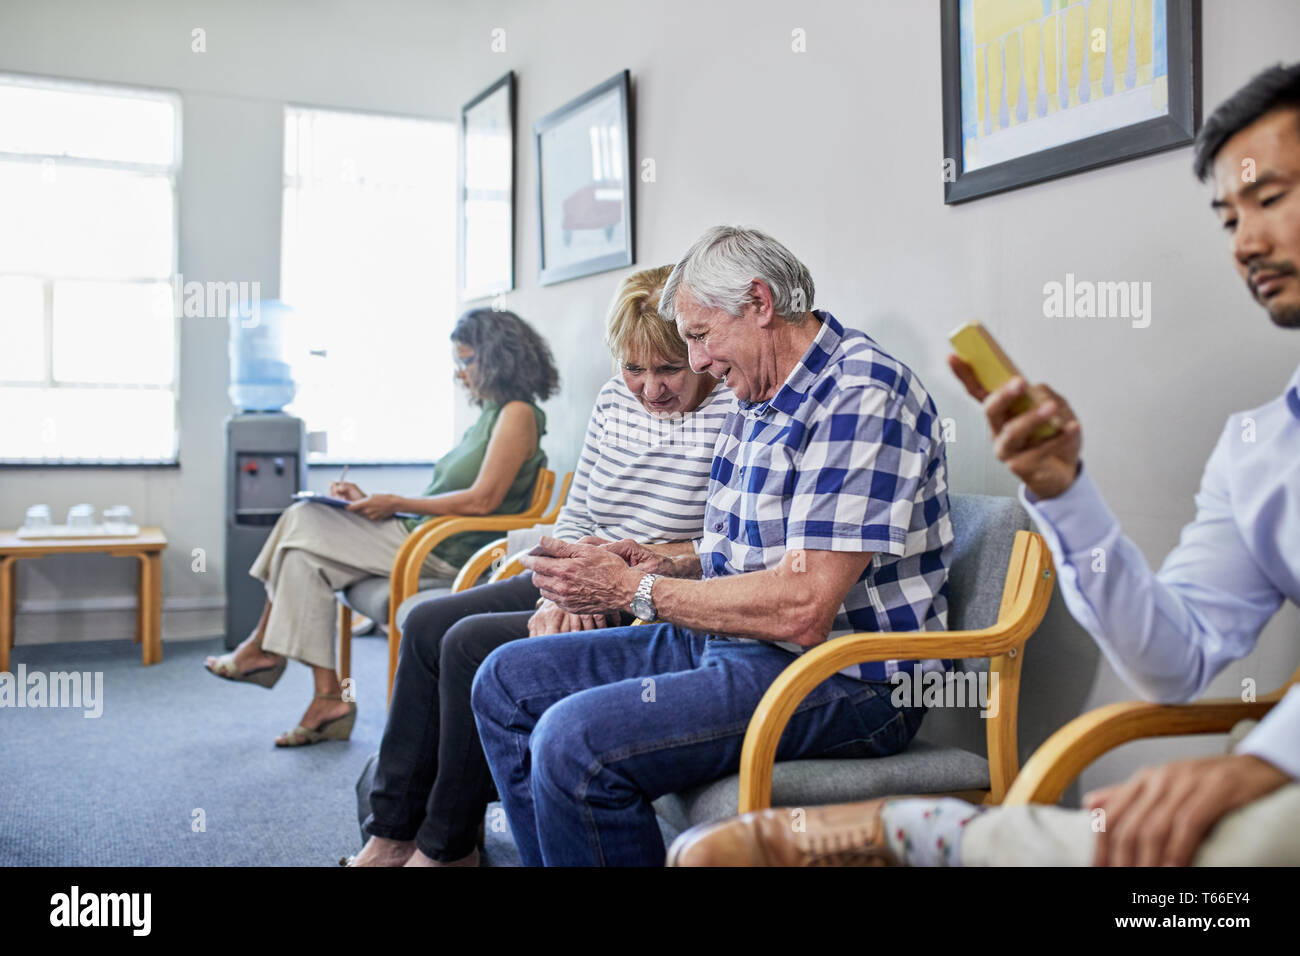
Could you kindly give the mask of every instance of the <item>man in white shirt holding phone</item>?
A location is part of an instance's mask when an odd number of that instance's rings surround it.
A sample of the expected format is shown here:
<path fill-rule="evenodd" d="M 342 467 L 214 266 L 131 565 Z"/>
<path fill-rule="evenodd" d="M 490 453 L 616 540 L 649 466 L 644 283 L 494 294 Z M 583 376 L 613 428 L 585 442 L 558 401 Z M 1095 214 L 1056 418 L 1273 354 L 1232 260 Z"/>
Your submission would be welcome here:
<path fill-rule="evenodd" d="M 1194 700 L 1225 665 L 1251 652 L 1264 626 L 1286 599 L 1300 604 L 1300 368 L 1276 400 L 1230 417 L 1204 471 L 1194 519 L 1157 573 L 1123 532 L 1081 461 L 1082 428 L 1065 399 L 1046 386 L 1029 386 L 1019 377 L 988 394 L 967 364 L 954 355 L 949 362 L 972 396 L 983 403 L 999 457 L 1022 482 L 1021 499 L 1052 550 L 1065 603 L 1126 682 L 1146 699 L 1169 703 Z M 689 831 L 675 844 L 670 858 L 678 865 L 836 862 L 923 865 L 1300 865 L 1300 686 L 1294 686 L 1227 755 L 1183 760 L 1143 769 L 1127 781 L 1087 794 L 1081 811 L 1038 806 L 978 808 L 955 799 L 893 798 L 808 810 L 804 835 L 791 832 L 787 811 L 765 811 Z M 1237 272 L 1277 327 L 1300 331 L 1300 63 L 1263 71 L 1216 110 L 1196 139 L 1195 173 L 1215 184 L 1212 206 L 1227 233 Z M 1035 441 L 1030 435 L 1048 420 L 1062 429 L 1054 438 Z M 1018 416 L 1009 410 L 1028 390 L 1038 403 Z M 1107 573 L 1091 570 L 1097 548 L 1106 553 Z M 813 859 L 823 844 L 838 847 L 835 860 Z M 1094 833 L 1092 811 L 1104 810 L 1106 829 Z"/>

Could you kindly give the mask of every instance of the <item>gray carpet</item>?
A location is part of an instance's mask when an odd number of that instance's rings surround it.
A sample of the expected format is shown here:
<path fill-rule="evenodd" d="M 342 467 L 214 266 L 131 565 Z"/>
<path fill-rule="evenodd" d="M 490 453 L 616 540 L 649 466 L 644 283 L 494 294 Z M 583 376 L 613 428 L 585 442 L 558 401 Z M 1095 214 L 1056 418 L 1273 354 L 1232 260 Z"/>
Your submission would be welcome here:
<path fill-rule="evenodd" d="M 164 644 L 164 662 L 148 668 L 141 666 L 139 645 L 120 641 L 14 647 L 11 669 L 25 663 L 28 671 L 103 672 L 103 712 L 98 719 L 86 719 L 81 709 L 0 709 L 0 865 L 201 866 L 330 866 L 360 848 L 354 785 L 368 755 L 378 749 L 386 717 L 386 640 L 369 636 L 353 640 L 353 671 L 360 710 L 351 740 L 293 749 L 275 748 L 274 737 L 295 724 L 313 693 L 308 668 L 292 663 L 274 690 L 216 679 L 201 665 L 205 656 L 224 652 L 220 639 Z M 518 866 L 518 856 L 509 835 L 488 827 L 482 861 L 486 866 Z M 202 810 L 204 829 L 196 829 L 196 810 Z M 661 821 L 666 840 L 675 834 Z"/>

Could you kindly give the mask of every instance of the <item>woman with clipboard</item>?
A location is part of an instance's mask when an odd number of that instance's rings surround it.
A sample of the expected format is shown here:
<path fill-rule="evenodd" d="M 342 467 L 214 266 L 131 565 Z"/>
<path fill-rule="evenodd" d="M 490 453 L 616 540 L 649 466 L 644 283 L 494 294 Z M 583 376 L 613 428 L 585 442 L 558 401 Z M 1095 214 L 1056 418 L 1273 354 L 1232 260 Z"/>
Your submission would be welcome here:
<path fill-rule="evenodd" d="M 343 700 L 336 671 L 334 635 L 334 591 L 371 576 L 388 576 L 397 551 L 411 531 L 434 516 L 512 514 L 525 510 L 546 457 L 540 446 L 546 419 L 538 404 L 558 391 L 558 376 L 549 347 L 534 329 L 512 312 L 474 309 L 461 316 L 451 335 L 457 379 L 482 412 L 457 445 L 437 462 L 430 484 L 419 497 L 367 493 L 343 479 L 330 485 L 330 496 L 348 501 L 345 506 L 323 507 L 306 500 L 293 505 L 281 516 L 249 573 L 266 583 L 267 600 L 256 630 L 231 653 L 206 658 L 205 665 L 217 677 L 273 687 L 292 658 L 312 667 L 316 693 L 296 727 L 276 738 L 276 746 L 290 747 L 349 737 L 356 718 L 356 703 Z M 425 575 L 452 580 L 463 562 L 486 542 L 481 532 L 454 536 L 434 549 L 424 565 Z"/>

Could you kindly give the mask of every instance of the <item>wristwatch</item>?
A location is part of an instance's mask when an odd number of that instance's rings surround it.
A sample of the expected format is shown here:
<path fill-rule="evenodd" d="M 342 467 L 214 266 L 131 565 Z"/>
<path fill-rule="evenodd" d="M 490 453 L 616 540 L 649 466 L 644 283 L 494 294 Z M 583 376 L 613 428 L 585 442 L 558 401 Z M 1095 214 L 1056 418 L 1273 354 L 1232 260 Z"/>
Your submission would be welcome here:
<path fill-rule="evenodd" d="M 632 613 L 640 620 L 647 623 L 655 621 L 657 617 L 656 609 L 651 597 L 652 588 L 655 581 L 659 576 L 655 574 L 645 574 L 642 578 L 630 606 Z"/>

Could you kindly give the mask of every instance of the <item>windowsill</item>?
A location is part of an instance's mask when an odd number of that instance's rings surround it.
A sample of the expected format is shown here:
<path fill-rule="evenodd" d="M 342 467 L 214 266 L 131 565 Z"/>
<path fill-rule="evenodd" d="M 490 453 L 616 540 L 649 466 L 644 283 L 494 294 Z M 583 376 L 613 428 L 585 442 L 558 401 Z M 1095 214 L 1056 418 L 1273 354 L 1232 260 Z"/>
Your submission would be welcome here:
<path fill-rule="evenodd" d="M 162 462 L 135 462 L 53 461 L 43 462 L 21 461 L 0 461 L 0 469 L 59 469 L 82 468 L 105 469 L 180 469 L 180 460 Z"/>
<path fill-rule="evenodd" d="M 113 469 L 180 469 L 181 463 L 177 460 L 162 462 L 137 462 L 49 461 L 45 462 L 0 460 L 0 469 L 70 469 L 74 468 Z M 339 460 L 340 461 L 308 462 L 308 470 L 315 469 L 338 468 L 346 466 L 352 468 L 416 468 L 425 469 L 434 467 L 436 461 L 361 461 Z"/>
<path fill-rule="evenodd" d="M 333 460 L 327 461 L 308 462 L 307 466 L 309 470 L 316 468 L 340 468 L 346 466 L 352 468 L 429 468 L 435 465 L 435 461 L 376 461 Z"/>

